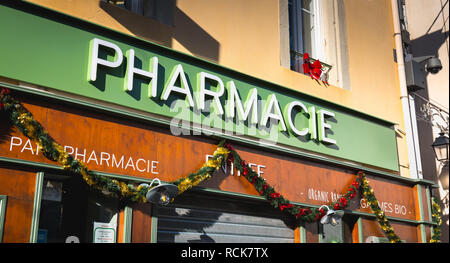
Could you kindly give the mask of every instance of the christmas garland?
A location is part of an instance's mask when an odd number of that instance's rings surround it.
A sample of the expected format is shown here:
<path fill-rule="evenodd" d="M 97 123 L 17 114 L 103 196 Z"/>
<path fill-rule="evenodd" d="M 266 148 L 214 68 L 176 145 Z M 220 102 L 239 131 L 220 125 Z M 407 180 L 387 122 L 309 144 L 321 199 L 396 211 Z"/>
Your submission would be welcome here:
<path fill-rule="evenodd" d="M 433 229 L 433 234 L 431 238 L 430 243 L 440 243 L 441 229 L 442 222 L 441 213 L 441 209 L 436 198 L 434 196 L 432 199 L 432 221 L 437 224 L 436 225 Z"/>
<path fill-rule="evenodd" d="M 113 179 L 109 177 L 96 174 L 89 170 L 85 164 L 66 152 L 63 147 L 54 140 L 44 129 L 40 123 L 35 120 L 30 112 L 19 102 L 12 97 L 9 89 L 2 88 L 0 94 L 0 112 L 2 109 L 8 114 L 10 122 L 16 127 L 26 136 L 37 143 L 39 150 L 47 158 L 58 163 L 66 170 L 82 176 L 83 180 L 91 187 L 98 190 L 109 193 L 120 198 L 134 202 L 147 202 L 146 198 L 146 194 L 150 188 L 155 187 L 143 184 L 139 185 L 130 184 L 120 180 Z M 218 169 L 226 158 L 228 151 L 224 148 L 219 146 L 214 153 L 212 158 L 207 162 L 195 173 L 193 173 L 172 183 L 178 186 L 179 190 L 179 194 L 197 185 L 202 181 L 210 178 L 213 172 Z"/>
<path fill-rule="evenodd" d="M 40 123 L 35 120 L 30 112 L 11 96 L 9 89 L 2 89 L 0 96 L 0 110 L 3 108 L 8 115 L 11 122 L 16 127 L 26 136 L 37 143 L 39 150 L 47 158 L 58 163 L 66 170 L 82 176 L 84 180 L 89 186 L 102 191 L 106 191 L 114 195 L 128 198 L 133 201 L 145 202 L 145 196 L 148 188 L 140 186 L 136 187 L 131 184 L 104 176 L 98 175 L 89 170 L 85 164 L 67 153 L 62 146 L 55 141 L 43 128 Z"/>
<path fill-rule="evenodd" d="M 187 177 L 181 178 L 171 183 L 178 187 L 178 195 L 179 195 L 197 185 L 203 181 L 210 179 L 214 171 L 218 170 L 223 164 L 227 157 L 229 153 L 227 149 L 223 147 L 224 142 L 221 142 L 218 147 L 214 153 L 212 158 L 207 161 L 196 173 L 189 174 Z"/>
<path fill-rule="evenodd" d="M 327 210 L 315 208 L 307 208 L 292 204 L 290 201 L 283 197 L 280 193 L 276 192 L 274 188 L 267 183 L 265 179 L 257 174 L 245 161 L 241 159 L 239 155 L 229 143 L 224 146 L 232 153 L 229 156 L 228 161 L 234 163 L 234 167 L 239 170 L 241 175 L 242 175 L 253 185 L 260 195 L 264 197 L 272 206 L 292 215 L 298 220 L 309 222 L 315 222 L 325 215 L 326 211 Z M 348 188 L 347 192 L 330 205 L 334 210 L 343 210 L 347 205 L 348 201 L 356 196 L 356 192 L 361 184 L 363 177 L 363 173 L 359 173 Z"/>
<path fill-rule="evenodd" d="M 120 198 L 135 202 L 147 202 L 145 197 L 147 192 L 152 187 L 144 184 L 136 185 L 96 174 L 89 170 L 85 164 L 67 153 L 62 146 L 53 139 L 33 117 L 31 113 L 16 100 L 12 98 L 8 89 L 2 88 L 0 94 L 0 111 L 3 110 L 7 113 L 12 124 L 18 128 L 24 135 L 36 142 L 45 157 L 60 164 L 64 169 L 80 175 L 89 186 L 95 189 L 108 192 Z M 196 172 L 172 182 L 171 183 L 177 186 L 179 195 L 206 180 L 210 179 L 214 172 L 227 162 L 232 162 L 236 168 L 272 206 L 295 217 L 298 221 L 315 222 L 324 216 L 326 211 L 321 208 L 308 208 L 293 204 L 279 193 L 251 168 L 239 155 L 230 144 L 223 141 L 218 146 L 212 157 Z M 376 217 L 381 228 L 392 243 L 401 242 L 380 207 L 368 180 L 363 172 L 359 171 L 345 193 L 336 201 L 329 205 L 335 210 L 343 210 L 347 205 L 349 200 L 354 198 L 358 190 L 366 199 Z M 440 226 L 442 222 L 440 215 L 440 208 L 433 198 L 432 216 L 433 220 L 438 225 L 434 230 L 433 236 L 430 242 L 440 242 Z"/>
<path fill-rule="evenodd" d="M 367 202 L 376 216 L 378 222 L 382 230 L 385 234 L 391 243 L 402 243 L 401 239 L 396 235 L 393 228 L 390 224 L 384 212 L 379 206 L 379 203 L 375 196 L 372 188 L 370 187 L 369 182 L 366 178 L 363 172 L 358 172 L 363 175 L 363 182 L 361 186 L 362 195 L 366 198 Z"/>

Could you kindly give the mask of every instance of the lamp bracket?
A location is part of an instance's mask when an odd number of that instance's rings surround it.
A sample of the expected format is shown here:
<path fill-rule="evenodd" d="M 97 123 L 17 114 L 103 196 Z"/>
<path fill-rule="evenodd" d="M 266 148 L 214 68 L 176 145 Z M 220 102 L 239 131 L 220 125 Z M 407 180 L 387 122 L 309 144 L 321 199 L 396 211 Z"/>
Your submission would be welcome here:
<path fill-rule="evenodd" d="M 428 56 L 412 57 L 412 60 L 416 62 L 421 63 L 434 57 L 436 56 L 430 55 L 426 55 Z"/>
<path fill-rule="evenodd" d="M 445 133 L 448 137 L 449 133 L 449 114 L 448 110 L 442 108 L 445 107 L 440 106 L 436 103 L 432 102 L 432 101 L 421 96 L 414 92 L 411 92 L 410 94 L 416 106 L 416 115 L 417 119 L 427 122 L 433 127 L 439 128 L 440 133 Z"/>

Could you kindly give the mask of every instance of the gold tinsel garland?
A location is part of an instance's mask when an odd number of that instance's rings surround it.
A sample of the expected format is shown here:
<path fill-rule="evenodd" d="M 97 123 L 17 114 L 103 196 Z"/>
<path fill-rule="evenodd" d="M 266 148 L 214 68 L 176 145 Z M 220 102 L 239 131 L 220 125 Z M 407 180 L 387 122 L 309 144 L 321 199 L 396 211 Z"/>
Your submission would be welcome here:
<path fill-rule="evenodd" d="M 435 224 L 436 222 L 436 226 L 434 227 L 433 228 L 433 234 L 431 238 L 430 243 L 440 243 L 441 229 L 442 222 L 441 213 L 441 209 L 436 198 L 434 196 L 432 199 L 432 219 Z"/>
<path fill-rule="evenodd" d="M 18 101 L 11 96 L 9 90 L 2 88 L 0 94 L 0 110 L 4 110 L 8 115 L 11 122 L 26 136 L 37 143 L 40 152 L 49 159 L 58 163 L 64 169 L 81 175 L 82 179 L 91 187 L 100 190 L 104 192 L 108 192 L 121 198 L 136 202 L 147 202 L 145 196 L 150 187 L 141 185 L 137 186 L 127 183 L 124 181 L 110 178 L 106 176 L 102 176 L 90 171 L 84 163 L 70 155 L 64 150 L 64 147 L 59 144 L 45 131 L 40 123 L 36 121 L 30 112 Z M 198 184 L 204 180 L 209 179 L 214 171 L 220 167 L 222 161 L 226 159 L 228 152 L 226 148 L 219 146 L 214 153 L 212 158 L 203 165 L 197 172 L 173 182 L 178 186 L 180 194 Z"/>
<path fill-rule="evenodd" d="M 367 202 L 375 215 L 380 226 L 380 227 L 387 237 L 391 243 L 402 243 L 401 239 L 396 235 L 394 229 L 390 224 L 384 212 L 379 206 L 379 203 L 376 197 L 375 197 L 373 189 L 370 187 L 369 182 L 363 172 L 358 172 L 362 177 L 362 186 L 361 184 L 362 195 L 366 198 Z"/>
<path fill-rule="evenodd" d="M 218 170 L 227 158 L 229 151 L 221 145 L 224 143 L 221 143 L 214 153 L 212 159 L 208 160 L 199 170 L 197 173 L 188 176 L 180 179 L 172 183 L 176 184 L 179 190 L 178 195 L 188 190 L 202 182 L 202 181 L 210 179 L 214 171 Z"/>

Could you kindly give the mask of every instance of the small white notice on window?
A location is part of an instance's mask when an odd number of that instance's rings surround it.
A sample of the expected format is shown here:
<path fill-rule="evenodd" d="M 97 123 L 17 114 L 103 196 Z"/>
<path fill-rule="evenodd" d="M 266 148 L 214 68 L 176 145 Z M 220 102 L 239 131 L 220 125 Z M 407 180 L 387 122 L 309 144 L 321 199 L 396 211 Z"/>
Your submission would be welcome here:
<path fill-rule="evenodd" d="M 93 242 L 96 243 L 115 243 L 116 241 L 116 224 L 104 223 L 98 222 L 94 222 L 93 238 Z"/>

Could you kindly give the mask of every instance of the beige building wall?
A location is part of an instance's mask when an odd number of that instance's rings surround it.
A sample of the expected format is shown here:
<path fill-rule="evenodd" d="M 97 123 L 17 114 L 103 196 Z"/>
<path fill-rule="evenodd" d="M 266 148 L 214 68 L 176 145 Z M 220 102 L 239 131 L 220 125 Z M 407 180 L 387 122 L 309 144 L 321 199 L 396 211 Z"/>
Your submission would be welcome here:
<path fill-rule="evenodd" d="M 443 68 L 438 74 L 428 74 L 427 79 L 429 98 L 446 108 L 448 112 L 449 106 L 449 35 L 449 4 L 444 5 L 446 1 L 442 0 L 423 1 L 421 0 L 411 0 L 406 2 L 406 10 L 408 29 L 413 47 L 413 51 L 421 55 L 425 53 L 431 55 L 437 55 L 441 61 Z M 423 45 L 428 45 L 424 49 Z M 414 46 L 415 42 L 418 45 Z"/>
<path fill-rule="evenodd" d="M 177 0 L 173 16 L 173 26 L 168 23 L 161 23 L 153 19 L 136 15 L 128 11 L 99 0 L 30 0 L 30 1 L 119 31 L 155 42 L 185 53 L 191 54 L 250 75 L 336 103 L 398 124 L 398 128 L 404 131 L 404 123 L 399 91 L 397 65 L 394 61 L 393 51 L 394 47 L 391 1 L 347 0 L 334 0 L 342 4 L 346 20 L 343 26 L 346 32 L 347 66 L 343 69 L 348 71 L 349 87 L 325 86 L 300 73 L 294 72 L 282 65 L 283 54 L 286 54 L 286 40 L 281 39 L 286 26 L 284 18 L 280 16 L 288 1 L 268 0 L 229 0 L 225 1 L 199 0 Z M 399 157 L 402 176 L 409 176 L 406 143 L 406 138 L 400 133 L 398 137 Z"/>
<path fill-rule="evenodd" d="M 407 22 L 407 29 L 410 33 L 412 54 L 417 57 L 419 56 L 432 55 L 439 57 L 443 67 L 441 71 L 436 74 L 427 74 L 427 89 L 417 93 L 427 98 L 433 103 L 446 112 L 446 117 L 448 118 L 449 108 L 449 48 L 450 44 L 449 35 L 449 2 L 444 0 L 420 1 L 422 0 L 410 0 L 405 3 Z M 435 118 L 432 125 L 423 121 L 418 119 L 419 132 L 421 143 L 421 150 L 422 165 L 424 169 L 424 177 L 434 181 L 439 184 L 441 176 L 444 177 L 443 163 L 437 162 L 431 148 L 431 144 L 441 131 L 436 122 L 441 125 L 447 125 L 447 137 L 448 135 L 448 119 L 446 124 L 444 119 L 440 118 Z M 443 214 L 442 241 L 449 242 L 449 202 L 448 191 L 440 187 L 438 190 L 441 201 L 441 206 Z M 448 166 L 446 172 L 448 181 Z"/>

